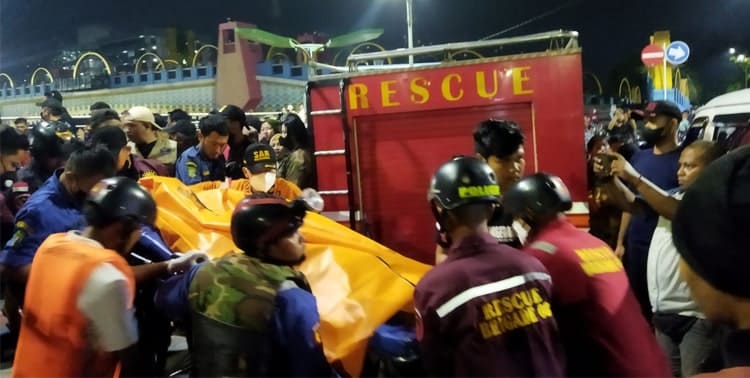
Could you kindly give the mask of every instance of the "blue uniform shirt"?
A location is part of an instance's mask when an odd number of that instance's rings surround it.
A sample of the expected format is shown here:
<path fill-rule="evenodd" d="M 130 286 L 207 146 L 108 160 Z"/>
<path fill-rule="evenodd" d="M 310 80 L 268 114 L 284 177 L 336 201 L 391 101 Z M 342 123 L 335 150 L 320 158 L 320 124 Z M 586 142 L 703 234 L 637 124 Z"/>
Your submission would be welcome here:
<path fill-rule="evenodd" d="M 0 255 L 0 264 L 13 268 L 19 268 L 30 264 L 40 244 L 51 234 L 81 229 L 85 226 L 85 221 L 81 211 L 81 204 L 74 199 L 59 181 L 59 176 L 63 170 L 58 170 L 30 197 L 17 214 L 12 238 L 6 244 Z"/>
<path fill-rule="evenodd" d="M 223 181 L 225 178 L 225 160 L 223 155 L 216 159 L 210 160 L 203 155 L 201 151 L 201 144 L 189 148 L 181 154 L 176 163 L 176 177 L 181 181 L 187 185 L 191 185 L 207 181 Z"/>
<path fill-rule="evenodd" d="M 286 358 L 273 358 L 284 366 L 276 366 L 271 370 L 284 372 L 289 376 L 331 376 L 335 374 L 325 358 L 317 329 L 320 320 L 315 299 L 312 294 L 298 287 L 281 288 L 276 299 L 276 307 L 271 324 L 272 329 L 270 333 L 272 338 L 279 347 Z M 170 278 L 158 289 L 155 299 L 157 308 L 168 317 L 175 320 L 185 320 L 189 317 L 190 307 L 188 300 L 188 292 L 191 281 L 201 266 L 197 265 L 184 274 Z"/>

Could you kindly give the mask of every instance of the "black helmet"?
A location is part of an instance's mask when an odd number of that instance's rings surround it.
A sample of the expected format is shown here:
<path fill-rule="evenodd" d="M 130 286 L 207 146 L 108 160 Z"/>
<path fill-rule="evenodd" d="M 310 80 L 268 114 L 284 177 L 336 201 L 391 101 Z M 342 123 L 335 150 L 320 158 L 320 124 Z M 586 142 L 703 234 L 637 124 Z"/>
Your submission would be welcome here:
<path fill-rule="evenodd" d="M 473 157 L 454 157 L 452 160 L 442 165 L 433 175 L 428 193 L 428 201 L 447 210 L 451 210 L 465 205 L 482 202 L 493 203 L 499 203 L 500 189 L 493 171 L 485 162 Z"/>
<path fill-rule="evenodd" d="M 75 134 L 70 125 L 65 122 L 59 121 L 45 122 L 38 124 L 32 128 L 29 136 L 30 150 L 32 156 L 38 157 L 67 158 L 73 148 L 70 146 L 76 141 Z"/>
<path fill-rule="evenodd" d="M 544 173 L 537 173 L 522 179 L 505 192 L 503 198 L 503 209 L 514 216 L 530 216 L 535 217 L 531 221 L 545 217 L 551 216 L 570 209 L 572 205 L 571 197 L 568 189 L 559 177 Z"/>
<path fill-rule="evenodd" d="M 233 213 L 231 221 L 231 231 L 234 243 L 243 251 L 250 254 L 257 253 L 266 246 L 287 235 L 297 230 L 302 224 L 307 211 L 307 207 L 304 201 L 297 200 L 290 203 L 280 198 L 275 197 L 267 198 L 261 198 L 247 197 L 238 203 Z"/>
<path fill-rule="evenodd" d="M 133 180 L 125 177 L 113 177 L 102 180 L 93 187 L 88 196 L 84 206 L 84 213 L 89 224 L 95 225 L 125 219 L 130 219 L 135 222 L 149 225 L 154 223 L 157 211 L 156 203 L 150 193 Z"/>

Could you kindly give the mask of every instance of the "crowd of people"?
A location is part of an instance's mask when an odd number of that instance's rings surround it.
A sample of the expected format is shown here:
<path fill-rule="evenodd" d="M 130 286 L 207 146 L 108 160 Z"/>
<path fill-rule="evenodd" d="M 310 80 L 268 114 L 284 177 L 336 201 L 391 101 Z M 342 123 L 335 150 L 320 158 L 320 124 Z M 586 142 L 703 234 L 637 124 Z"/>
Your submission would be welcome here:
<path fill-rule="evenodd" d="M 63 119 L 62 105 L 49 99 L 42 104 L 43 124 L 1 128 L 2 175 L 4 187 L 2 273 L 6 315 L 17 339 L 13 376 L 165 376 L 165 356 L 173 326 L 187 334 L 191 376 L 339 376 L 347 373 L 325 361 L 315 299 L 303 274 L 295 269 L 305 258 L 304 241 L 299 232 L 309 206 L 299 199 L 302 188 L 313 186 L 312 151 L 304 121 L 292 113 L 279 121 L 248 118 L 241 109 L 230 104 L 199 120 L 197 129 L 183 111 L 175 110 L 162 122 L 146 107 L 134 107 L 120 114 L 97 102 L 85 135 L 78 138 Z M 429 183 L 428 202 L 436 222 L 436 264 L 414 288 L 416 335 L 424 376 L 478 376 L 541 377 L 566 376 L 679 377 L 716 372 L 724 376 L 749 376 L 750 293 L 742 277 L 746 266 L 748 187 L 750 183 L 750 150 L 746 147 L 728 153 L 712 142 L 677 143 L 682 112 L 671 102 L 659 101 L 646 105 L 639 134 L 647 145 L 631 148 L 637 128 L 624 112 L 610 126 L 609 140 L 594 136 L 588 143 L 592 197 L 592 228 L 587 232 L 574 227 L 564 215 L 573 203 L 563 180 L 550 173 L 525 174 L 525 136 L 512 120 L 485 120 L 473 130 L 474 154 L 452 158 L 437 169 Z M 234 244 L 242 251 L 212 260 L 203 252 L 171 253 L 155 230 L 156 202 L 136 181 L 147 175 L 171 175 L 196 188 L 231 187 L 248 193 L 233 212 L 230 228 Z M 166 258 L 158 259 L 154 250 L 166 251 Z"/>

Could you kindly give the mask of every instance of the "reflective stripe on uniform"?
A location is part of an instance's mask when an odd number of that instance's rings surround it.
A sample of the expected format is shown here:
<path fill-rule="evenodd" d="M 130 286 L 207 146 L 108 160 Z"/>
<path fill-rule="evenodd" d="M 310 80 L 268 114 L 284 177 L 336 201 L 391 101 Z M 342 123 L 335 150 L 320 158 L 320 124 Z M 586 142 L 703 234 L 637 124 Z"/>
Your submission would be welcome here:
<path fill-rule="evenodd" d="M 455 296 L 437 308 L 436 312 L 439 317 L 443 318 L 459 307 L 475 298 L 511 289 L 525 284 L 532 281 L 542 280 L 551 281 L 550 274 L 539 272 L 532 272 L 522 275 L 518 275 L 498 281 L 471 288 L 464 291 Z"/>

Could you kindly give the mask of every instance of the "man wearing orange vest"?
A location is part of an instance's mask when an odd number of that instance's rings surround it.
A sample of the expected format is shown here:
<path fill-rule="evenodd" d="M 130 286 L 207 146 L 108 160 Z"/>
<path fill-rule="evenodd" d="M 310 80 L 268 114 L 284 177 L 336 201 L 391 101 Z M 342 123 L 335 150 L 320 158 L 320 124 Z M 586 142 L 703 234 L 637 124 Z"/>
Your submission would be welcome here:
<path fill-rule="evenodd" d="M 81 232 L 75 231 L 50 235 L 40 246 L 32 262 L 27 285 L 20 336 L 13 366 L 13 377 L 50 377 L 115 376 L 120 370 L 124 376 L 135 374 L 140 366 L 133 352 L 138 336 L 133 310 L 133 300 L 136 280 L 133 271 L 124 258 L 139 239 L 141 226 L 152 224 L 156 216 L 156 204 L 148 192 L 131 179 L 117 177 L 101 180 L 90 192 L 83 209 L 88 227 Z M 180 258 L 166 263 L 168 273 L 184 269 L 196 260 Z"/>

